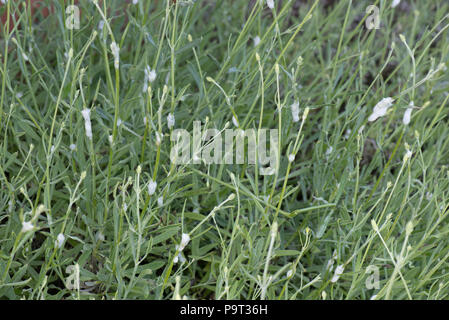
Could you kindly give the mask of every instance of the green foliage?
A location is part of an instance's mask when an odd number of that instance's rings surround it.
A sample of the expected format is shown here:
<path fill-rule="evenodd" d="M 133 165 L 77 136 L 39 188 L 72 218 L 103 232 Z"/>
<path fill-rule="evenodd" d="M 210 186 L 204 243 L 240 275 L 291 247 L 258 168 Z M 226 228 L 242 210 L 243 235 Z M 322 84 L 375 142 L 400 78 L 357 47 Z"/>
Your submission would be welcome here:
<path fill-rule="evenodd" d="M 448 299 L 448 234 L 449 160 L 448 93 L 448 2 L 404 1 L 394 9 L 384 1 L 277 1 L 274 11 L 261 1 L 141 1 L 135 5 L 113 0 L 96 4 L 81 0 L 81 29 L 66 29 L 65 1 L 52 1 L 55 12 L 46 18 L 22 9 L 13 1 L 0 8 L 0 15 L 8 10 L 17 12 L 14 30 L 2 27 L 1 44 L 0 138 L 0 297 L 10 299 L 176 299 L 353 299 Z M 192 164 L 175 166 L 170 160 L 171 141 L 166 119 L 170 112 L 176 117 L 175 127 L 193 131 L 193 121 L 201 121 L 204 127 L 223 129 L 236 118 L 241 129 L 278 129 L 280 163 L 276 175 L 259 175 L 260 165 Z M 367 120 L 375 105 L 386 96 L 395 100 L 387 115 L 371 123 Z M 370 31 L 365 27 L 366 7 L 373 4 L 380 7 L 381 27 Z M 82 110 L 90 109 L 93 139 L 87 138 Z M 120 46 L 120 67 L 116 70 L 110 44 L 114 41 Z M 156 78 L 144 92 L 146 66 L 156 71 Z M 403 125 L 403 115 L 412 100 L 414 105 L 410 124 Z M 367 286 L 373 274 L 370 265 L 379 272 L 379 288 Z M 290 105 L 299 102 L 300 122 L 293 122 Z M 147 192 L 150 180 L 158 182 L 154 195 Z M 191 237 L 183 250 L 179 248 L 183 234 Z M 107 20 L 102 29 L 97 28 L 104 14 Z M 31 222 L 33 229 L 28 232 L 23 222 Z M 336 266 L 345 271 L 335 277 Z M 288 161 L 289 154 L 296 154 L 293 162 Z"/>

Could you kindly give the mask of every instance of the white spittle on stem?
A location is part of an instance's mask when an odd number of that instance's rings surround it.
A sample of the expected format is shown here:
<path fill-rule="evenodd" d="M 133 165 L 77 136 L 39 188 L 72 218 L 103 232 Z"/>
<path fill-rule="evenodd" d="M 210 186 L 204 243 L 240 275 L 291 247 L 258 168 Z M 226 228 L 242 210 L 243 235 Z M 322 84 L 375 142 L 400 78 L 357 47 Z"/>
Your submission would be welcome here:
<path fill-rule="evenodd" d="M 336 267 L 334 275 L 331 280 L 332 283 L 334 283 L 338 281 L 340 277 L 344 270 L 344 266 L 342 265 L 340 265 Z"/>
<path fill-rule="evenodd" d="M 152 68 L 148 65 L 147 65 L 144 70 L 145 76 L 143 90 L 143 92 L 147 92 L 149 85 L 156 79 L 157 75 L 156 71 L 151 69 Z"/>
<path fill-rule="evenodd" d="M 159 146 L 161 144 L 163 136 L 158 132 L 155 133 L 156 137 L 156 145 Z"/>
<path fill-rule="evenodd" d="M 299 120 L 299 102 L 294 102 L 291 106 L 291 110 L 293 121 L 294 122 L 298 122 Z"/>
<path fill-rule="evenodd" d="M 183 251 L 184 249 L 190 241 L 190 237 L 189 234 L 183 233 L 182 235 L 181 242 L 178 248 L 179 252 Z"/>
<path fill-rule="evenodd" d="M 148 191 L 149 195 L 153 195 L 155 193 L 157 185 L 157 182 L 156 182 L 152 180 L 151 179 L 148 185 Z"/>
<path fill-rule="evenodd" d="M 169 129 L 173 128 L 175 124 L 175 118 L 173 114 L 171 113 L 169 113 L 167 117 L 167 124 Z"/>
<path fill-rule="evenodd" d="M 114 59 L 114 65 L 115 69 L 118 69 L 119 67 L 120 58 L 119 56 L 120 52 L 120 48 L 119 47 L 116 43 L 117 42 L 112 42 L 110 46 Z"/>
<path fill-rule="evenodd" d="M 257 36 L 253 38 L 253 42 L 255 47 L 257 47 L 260 43 L 261 40 L 259 36 Z"/>
<path fill-rule="evenodd" d="M 386 97 L 388 98 L 383 98 L 381 101 L 376 104 L 374 108 L 372 113 L 368 119 L 368 121 L 372 122 L 376 120 L 381 117 L 385 116 L 389 108 L 392 106 L 394 99 L 390 97 Z"/>
<path fill-rule="evenodd" d="M 89 109 L 83 109 L 82 112 L 81 112 L 84 119 L 86 135 L 88 138 L 92 140 L 92 130 L 91 125 L 90 114 L 91 110 Z"/>
<path fill-rule="evenodd" d="M 33 224 L 30 221 L 26 222 L 28 221 L 23 221 L 22 226 L 21 232 L 24 233 L 25 233 L 34 229 L 34 228 Z"/>
<path fill-rule="evenodd" d="M 394 8 L 398 5 L 400 4 L 401 0 L 393 0 L 392 4 L 391 5 L 392 8 Z"/>
<path fill-rule="evenodd" d="M 411 114 L 413 110 L 414 105 L 413 101 L 411 102 L 410 102 L 409 106 L 404 113 L 403 120 L 404 125 L 408 125 L 410 123 L 411 119 Z"/>
<path fill-rule="evenodd" d="M 294 154 L 290 154 L 288 157 L 288 160 L 291 164 L 295 159 L 295 155 Z"/>
<path fill-rule="evenodd" d="M 57 247 L 60 248 L 61 248 L 64 242 L 65 238 L 65 236 L 61 233 L 59 234 L 58 234 L 56 242 Z"/>
<path fill-rule="evenodd" d="M 238 121 L 236 117 L 234 115 L 232 118 L 232 121 L 235 127 L 239 127 Z"/>

